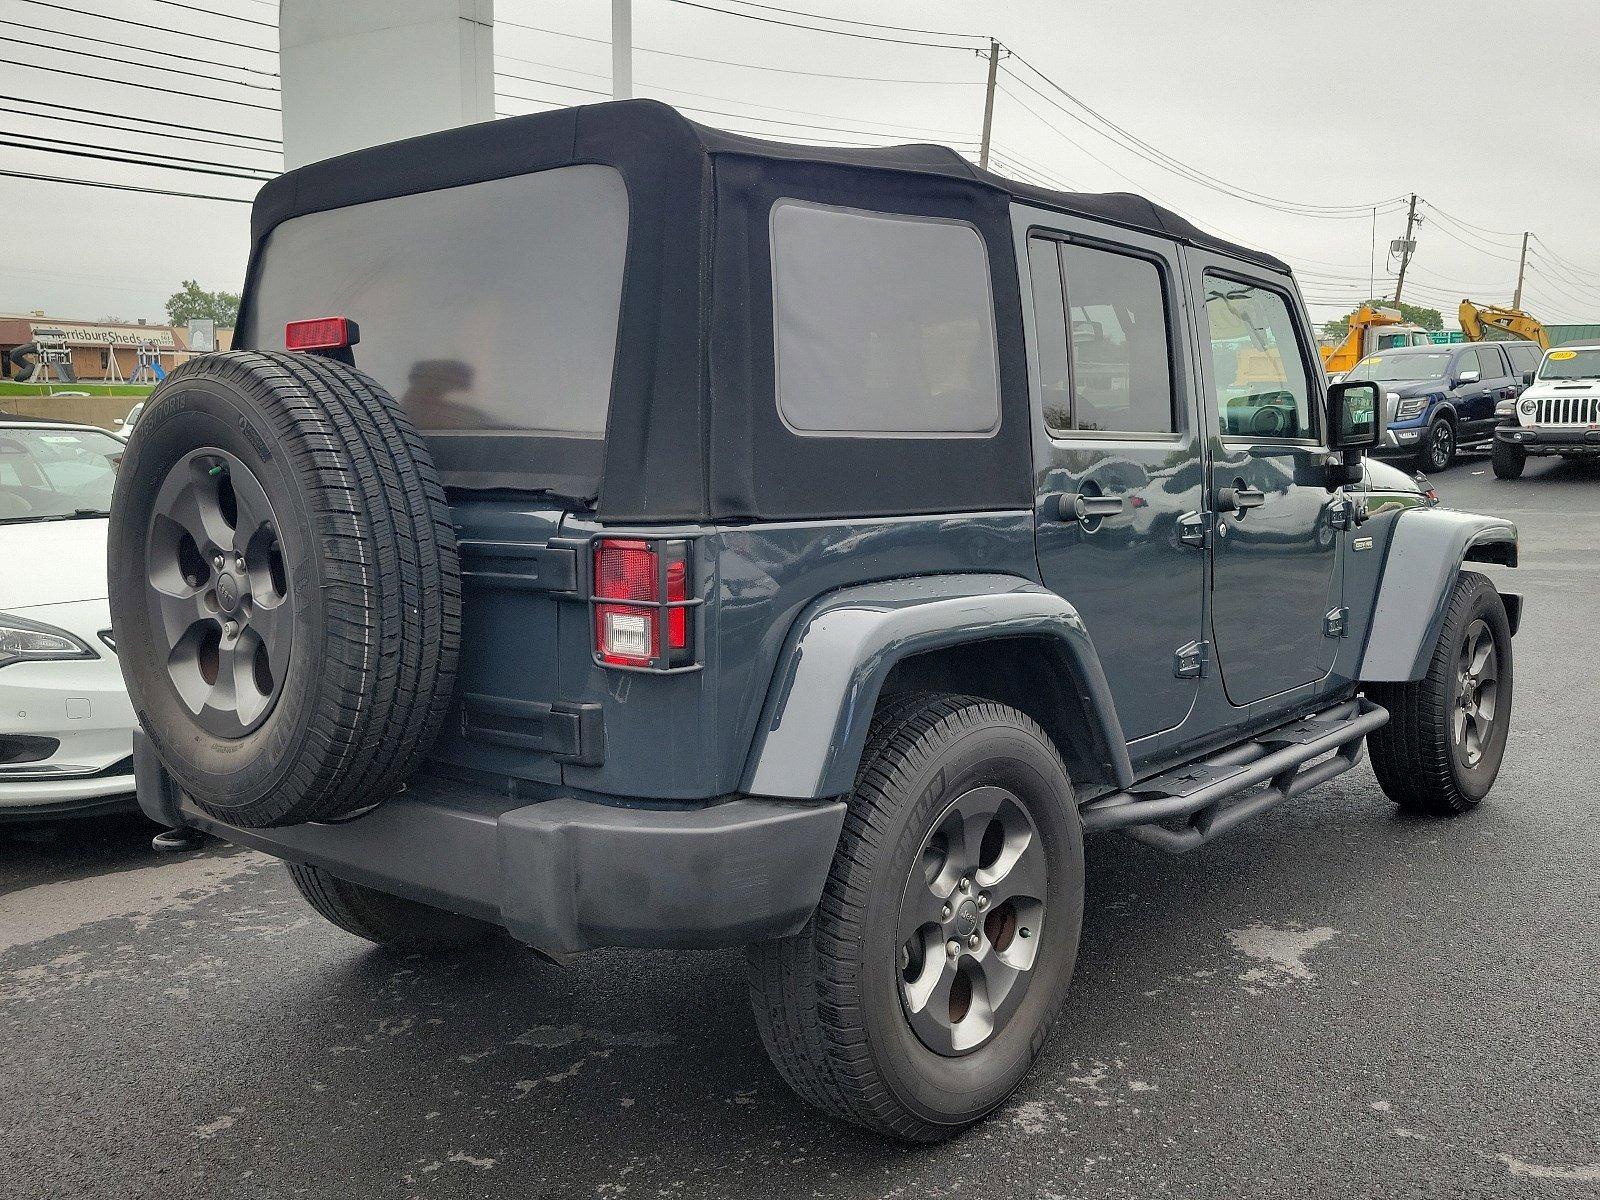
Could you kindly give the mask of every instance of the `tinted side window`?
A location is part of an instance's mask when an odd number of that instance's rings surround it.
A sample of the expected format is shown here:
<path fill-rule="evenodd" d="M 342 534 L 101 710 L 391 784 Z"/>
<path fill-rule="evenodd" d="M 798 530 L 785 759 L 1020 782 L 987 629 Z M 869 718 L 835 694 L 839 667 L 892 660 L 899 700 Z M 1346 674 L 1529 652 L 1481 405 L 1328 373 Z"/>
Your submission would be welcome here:
<path fill-rule="evenodd" d="M 1477 350 L 1482 368 L 1482 378 L 1487 379 L 1496 379 L 1504 377 L 1508 373 L 1499 347 L 1479 346 Z"/>
<path fill-rule="evenodd" d="M 1043 413 L 1047 427 L 1053 431 L 1067 430 L 1071 423 L 1071 401 L 1064 301 L 1057 241 L 1036 237 L 1029 240 L 1029 263 L 1035 315 L 1037 366 Z"/>
<path fill-rule="evenodd" d="M 801 435 L 988 435 L 998 428 L 1000 416 L 996 336 L 987 251 L 977 229 L 959 222 L 875 213 L 785 199 L 772 208 L 771 237 L 777 405 L 787 427 Z"/>
<path fill-rule="evenodd" d="M 1233 437 L 1302 439 L 1316 437 L 1309 380 L 1294 321 L 1284 296 L 1265 288 L 1207 273 L 1205 277 L 1206 310 L 1212 355 L 1215 400 L 1223 435 Z"/>
<path fill-rule="evenodd" d="M 1064 242 L 1059 248 L 1064 275 L 1069 320 L 1074 430 L 1168 434 L 1176 430 L 1167 307 L 1158 266 L 1145 259 Z"/>
<path fill-rule="evenodd" d="M 1539 364 L 1541 354 L 1537 347 L 1531 344 L 1513 344 L 1504 348 L 1509 356 L 1513 374 L 1518 377 L 1527 372 L 1536 370 Z"/>

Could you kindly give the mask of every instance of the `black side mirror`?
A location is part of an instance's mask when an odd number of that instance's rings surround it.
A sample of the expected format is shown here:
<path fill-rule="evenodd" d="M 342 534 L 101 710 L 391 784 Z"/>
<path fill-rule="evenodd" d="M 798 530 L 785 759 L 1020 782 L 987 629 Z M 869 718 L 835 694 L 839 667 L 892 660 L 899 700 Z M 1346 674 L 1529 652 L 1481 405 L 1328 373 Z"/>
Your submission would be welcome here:
<path fill-rule="evenodd" d="M 1327 402 L 1327 424 L 1331 449 L 1357 452 L 1375 447 L 1381 439 L 1385 423 L 1381 390 L 1375 382 L 1340 382 L 1329 387 Z"/>
<path fill-rule="evenodd" d="M 1521 382 L 1524 387 L 1532 386 L 1535 379 L 1535 371 L 1526 371 L 1522 373 Z"/>

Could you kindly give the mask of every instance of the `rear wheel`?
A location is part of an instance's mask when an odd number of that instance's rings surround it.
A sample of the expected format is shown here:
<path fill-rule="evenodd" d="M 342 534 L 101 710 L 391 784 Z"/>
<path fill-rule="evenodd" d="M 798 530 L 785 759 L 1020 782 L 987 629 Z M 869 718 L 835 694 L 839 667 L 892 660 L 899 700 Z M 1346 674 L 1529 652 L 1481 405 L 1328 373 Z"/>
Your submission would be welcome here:
<path fill-rule="evenodd" d="M 1403 809 L 1430 815 L 1454 815 L 1473 809 L 1488 793 L 1498 775 L 1508 737 L 1513 682 L 1511 629 L 1502 600 L 1493 584 L 1481 573 L 1461 571 L 1447 605 L 1445 621 L 1426 675 L 1416 682 L 1367 685 L 1368 696 L 1389 710 L 1391 720 L 1368 738 L 1374 772 L 1385 793 Z"/>
<path fill-rule="evenodd" d="M 1083 906 L 1083 839 L 1071 787 L 1056 749 L 1037 724 L 1015 710 L 972 698 L 926 695 L 893 702 L 875 719 L 833 869 L 817 912 L 801 935 L 751 949 L 752 1003 L 769 1055 L 802 1098 L 833 1115 L 908 1141 L 930 1141 L 954 1134 L 998 1106 L 1018 1085 L 1041 1048 L 1073 973 Z"/>
<path fill-rule="evenodd" d="M 1496 438 L 1493 444 L 1491 455 L 1493 473 L 1497 478 L 1505 480 L 1515 480 L 1522 476 L 1528 456 L 1523 448 Z"/>
<path fill-rule="evenodd" d="M 1438 472 L 1446 470 L 1454 461 L 1457 447 L 1455 426 L 1449 418 L 1440 416 L 1431 422 L 1424 433 L 1418 453 L 1419 466 L 1425 471 Z"/>
<path fill-rule="evenodd" d="M 482 942 L 500 933 L 497 926 L 341 879 L 320 868 L 301 864 L 288 864 L 289 874 L 300 894 L 320 915 L 345 931 L 375 943 L 397 949 L 428 952 L 454 949 Z"/>

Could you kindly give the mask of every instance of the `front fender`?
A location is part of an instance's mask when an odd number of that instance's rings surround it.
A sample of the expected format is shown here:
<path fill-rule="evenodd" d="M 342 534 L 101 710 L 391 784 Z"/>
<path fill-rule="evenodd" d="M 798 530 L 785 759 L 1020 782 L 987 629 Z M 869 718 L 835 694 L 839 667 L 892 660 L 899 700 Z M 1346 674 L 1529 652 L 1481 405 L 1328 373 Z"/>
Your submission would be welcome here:
<path fill-rule="evenodd" d="M 1438 509 L 1416 508 L 1401 512 L 1391 539 L 1361 665 L 1360 678 L 1366 682 L 1407 682 L 1423 678 L 1445 619 L 1447 605 L 1457 575 L 1466 560 L 1518 565 L 1518 533 L 1515 525 L 1505 519 Z M 1520 613 L 1520 596 L 1505 596 L 1514 630 Z"/>
<path fill-rule="evenodd" d="M 909 656 L 958 644 L 1021 636 L 1049 638 L 1064 651 L 1097 729 L 1085 731 L 1096 737 L 1123 787 L 1132 782 L 1132 773 L 1110 691 L 1090 638 L 1076 610 L 1059 595 L 1018 577 L 988 573 L 906 578 L 846 588 L 819 598 L 798 618 L 778 662 L 741 787 L 747 795 L 808 798 L 842 795 L 852 788 L 879 693 L 892 667 Z"/>

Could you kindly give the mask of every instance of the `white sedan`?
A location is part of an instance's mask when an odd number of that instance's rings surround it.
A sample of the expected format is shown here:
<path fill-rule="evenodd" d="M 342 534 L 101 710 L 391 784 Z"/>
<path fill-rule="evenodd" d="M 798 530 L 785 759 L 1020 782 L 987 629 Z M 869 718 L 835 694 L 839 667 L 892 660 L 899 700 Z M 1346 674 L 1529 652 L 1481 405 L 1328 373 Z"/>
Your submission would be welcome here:
<path fill-rule="evenodd" d="M 106 520 L 123 441 L 100 429 L 0 415 L 0 820 L 95 812 L 133 807 L 132 733 L 136 722 L 117 664 L 106 595 Z"/>

